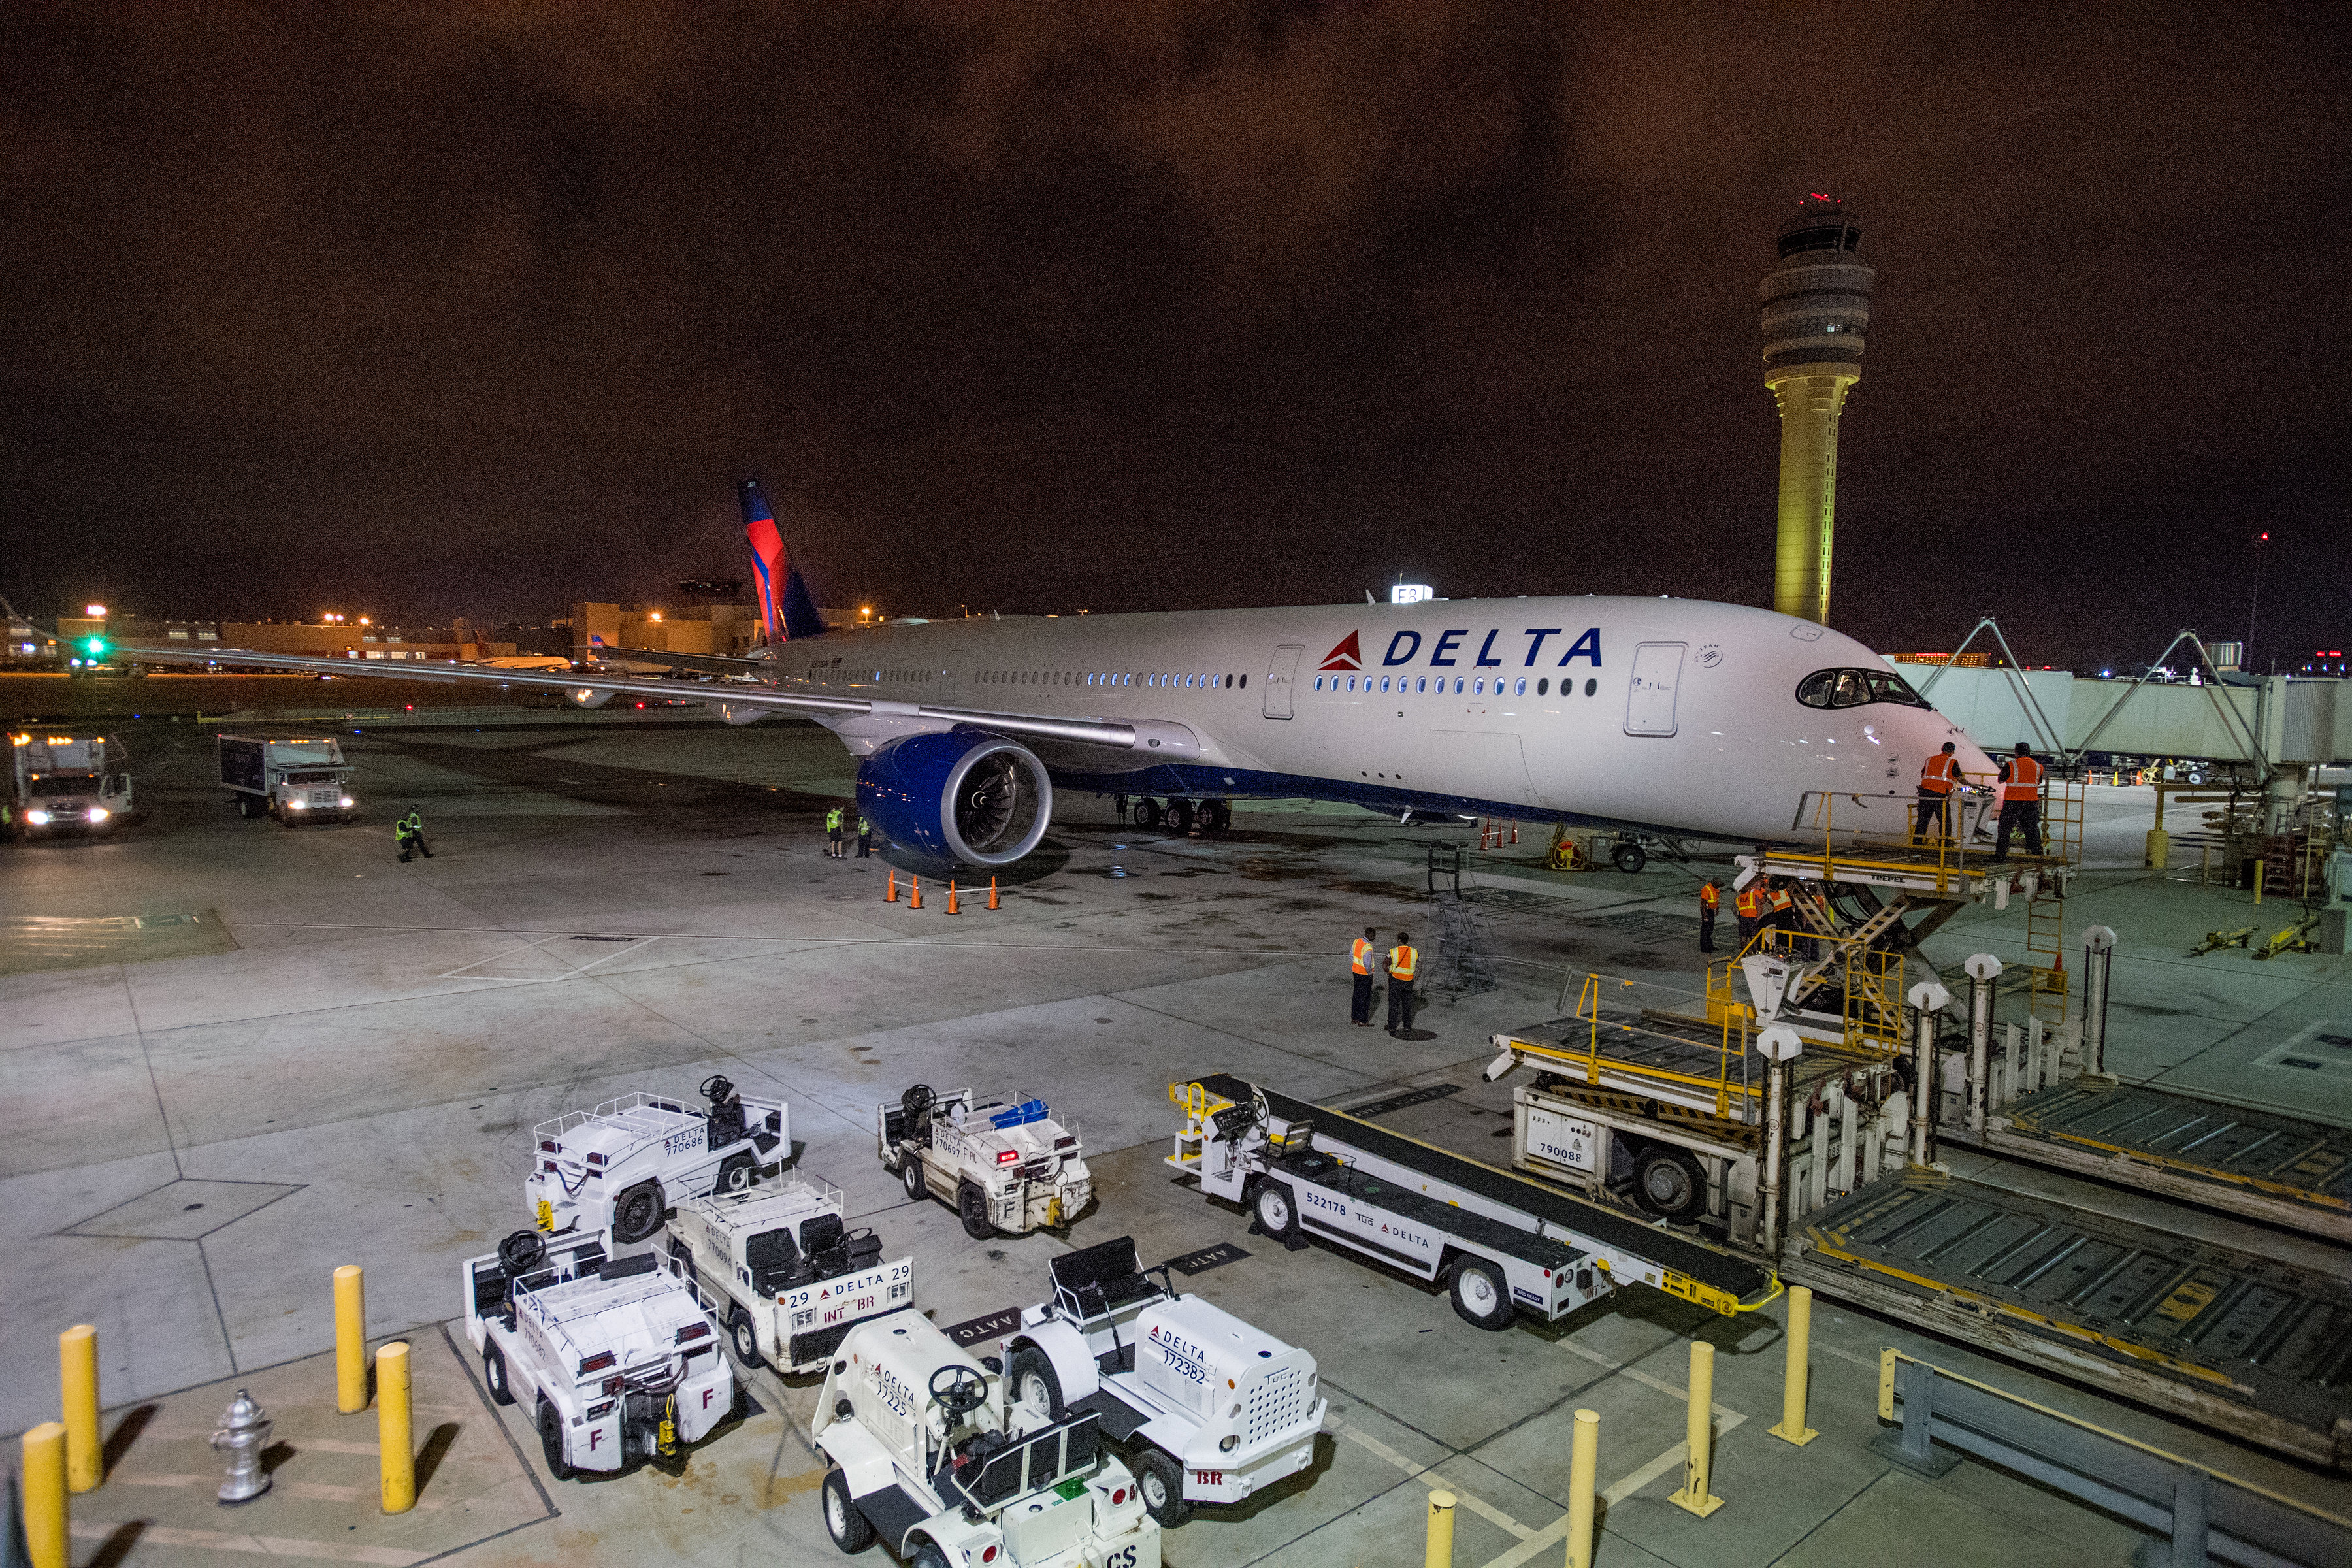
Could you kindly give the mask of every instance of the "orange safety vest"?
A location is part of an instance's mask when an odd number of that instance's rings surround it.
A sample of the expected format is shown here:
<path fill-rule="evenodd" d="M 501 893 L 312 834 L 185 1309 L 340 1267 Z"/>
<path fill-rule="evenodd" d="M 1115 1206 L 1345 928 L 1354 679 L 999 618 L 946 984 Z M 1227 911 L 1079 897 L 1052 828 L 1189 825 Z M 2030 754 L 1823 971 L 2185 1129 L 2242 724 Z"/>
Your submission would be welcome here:
<path fill-rule="evenodd" d="M 1411 984 L 1417 974 L 1418 951 L 1410 946 L 1398 946 L 1390 951 L 1388 963 L 1391 979 Z"/>
<path fill-rule="evenodd" d="M 1370 941 L 1360 938 L 1353 942 L 1351 951 L 1352 971 L 1355 974 L 1371 974 L 1370 959 L 1374 945 Z"/>
<path fill-rule="evenodd" d="M 1715 913 L 1719 905 L 1719 891 L 1712 885 L 1702 885 L 1699 895 L 1702 910 L 1709 914 Z"/>
<path fill-rule="evenodd" d="M 2001 788 L 2002 804 L 2038 802 L 2042 776 L 2042 765 L 2030 755 L 2013 757 L 2008 766 L 2008 777 Z"/>
<path fill-rule="evenodd" d="M 1761 915 L 1764 903 L 1764 890 L 1761 882 L 1752 882 L 1735 896 L 1735 908 L 1739 919 L 1754 921 Z"/>
<path fill-rule="evenodd" d="M 1940 752 L 1928 758 L 1923 769 L 1919 787 L 1925 793 L 1938 795 L 1949 795 L 1958 778 L 1957 759 L 1954 754 Z"/>
<path fill-rule="evenodd" d="M 1769 892 L 1769 899 L 1773 909 L 1777 911 L 1790 910 L 1792 906 L 1792 900 L 1785 889 L 1774 889 Z"/>

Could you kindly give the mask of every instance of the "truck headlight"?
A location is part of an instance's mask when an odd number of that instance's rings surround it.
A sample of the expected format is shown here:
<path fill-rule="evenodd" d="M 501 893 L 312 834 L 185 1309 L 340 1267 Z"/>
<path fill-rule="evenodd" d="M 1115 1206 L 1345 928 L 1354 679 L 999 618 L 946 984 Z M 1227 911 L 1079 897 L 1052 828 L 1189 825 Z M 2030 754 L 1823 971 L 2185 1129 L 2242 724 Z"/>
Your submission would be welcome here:
<path fill-rule="evenodd" d="M 86 813 L 87 820 L 92 823 L 99 823 L 107 820 L 110 814 L 105 807 L 93 806 Z"/>
<path fill-rule="evenodd" d="M 26 815 L 27 822 L 35 826 L 47 826 L 50 820 L 50 814 L 44 810 L 31 810 Z"/>
<path fill-rule="evenodd" d="M 307 809 L 307 803 L 299 798 L 287 800 L 283 804 L 288 809 Z"/>
<path fill-rule="evenodd" d="M 348 796 L 342 796 L 339 802 L 341 808 L 350 808 L 355 805 L 354 798 Z"/>

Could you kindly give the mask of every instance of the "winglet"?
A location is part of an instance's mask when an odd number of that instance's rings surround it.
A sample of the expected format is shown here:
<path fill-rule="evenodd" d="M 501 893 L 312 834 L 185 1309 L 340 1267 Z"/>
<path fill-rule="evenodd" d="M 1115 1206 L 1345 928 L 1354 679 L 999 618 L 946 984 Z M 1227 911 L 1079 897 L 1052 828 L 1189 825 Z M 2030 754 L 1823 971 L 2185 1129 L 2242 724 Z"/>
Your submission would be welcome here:
<path fill-rule="evenodd" d="M 746 479 L 739 486 L 739 498 L 753 557 L 760 606 L 769 646 L 779 647 L 791 639 L 820 637 L 825 629 L 810 593 L 797 570 L 792 565 L 768 501 L 757 480 Z"/>

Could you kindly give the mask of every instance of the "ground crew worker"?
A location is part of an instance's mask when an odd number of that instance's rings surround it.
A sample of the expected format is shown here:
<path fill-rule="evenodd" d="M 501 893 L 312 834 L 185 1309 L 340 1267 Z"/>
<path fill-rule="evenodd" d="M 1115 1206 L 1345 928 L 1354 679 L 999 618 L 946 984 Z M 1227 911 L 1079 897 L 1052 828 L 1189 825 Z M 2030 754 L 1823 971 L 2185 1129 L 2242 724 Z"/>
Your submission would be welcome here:
<path fill-rule="evenodd" d="M 427 858 L 433 858 L 434 853 L 429 847 L 419 810 L 413 805 L 409 813 L 395 824 L 395 837 L 400 847 L 399 861 L 405 863 L 411 861 L 415 853 L 421 851 Z"/>
<path fill-rule="evenodd" d="M 857 822 L 857 858 L 867 858 L 870 854 L 871 835 L 872 829 L 870 820 L 861 809 Z"/>
<path fill-rule="evenodd" d="M 844 810 L 835 805 L 828 810 L 825 820 L 828 839 L 827 853 L 829 858 L 842 858 L 844 854 Z"/>
<path fill-rule="evenodd" d="M 1773 879 L 1767 895 L 1768 909 L 1762 925 L 1790 931 L 1795 931 L 1796 922 L 1793 900 L 1788 892 L 1785 879 Z"/>
<path fill-rule="evenodd" d="M 1710 878 L 1702 884 L 1699 892 L 1700 921 L 1699 934 L 1699 951 L 1703 953 L 1714 952 L 1713 935 L 1720 901 L 1720 891 L 1717 879 Z"/>
<path fill-rule="evenodd" d="M 1766 902 L 1765 879 L 1755 875 L 1736 892 L 1734 902 L 1741 949 L 1745 950 L 1755 936 L 1762 922 Z"/>
<path fill-rule="evenodd" d="M 1916 836 L 1924 842 L 1931 843 L 1949 836 L 1948 811 L 1949 796 L 1958 778 L 1955 743 L 1947 742 L 1939 753 L 1927 759 L 1919 780 Z"/>
<path fill-rule="evenodd" d="M 1388 1030 L 1393 1036 L 1412 1026 L 1414 981 L 1417 974 L 1418 952 L 1410 943 L 1410 933 L 1400 931 L 1397 946 L 1391 949 L 1387 956 L 1388 984 Z"/>
<path fill-rule="evenodd" d="M 1114 805 L 1117 822 L 1124 826 L 1129 821 L 1129 797 L 1126 793 L 1118 793 L 1114 795 Z"/>
<path fill-rule="evenodd" d="M 2040 829 L 2041 791 L 2043 775 L 2042 766 L 2031 753 L 2028 742 L 2021 742 L 2015 745 L 2014 755 L 2001 765 L 1999 775 L 2000 782 L 2000 807 L 1992 864 L 2002 864 L 2006 859 L 2012 826 L 2022 828 L 2027 854 L 2040 856 L 2043 852 Z"/>
<path fill-rule="evenodd" d="M 1356 1026 L 1370 1026 L 1373 991 L 1374 941 L 1377 928 L 1366 927 L 1362 936 L 1351 944 L 1352 984 L 1351 1021 Z"/>

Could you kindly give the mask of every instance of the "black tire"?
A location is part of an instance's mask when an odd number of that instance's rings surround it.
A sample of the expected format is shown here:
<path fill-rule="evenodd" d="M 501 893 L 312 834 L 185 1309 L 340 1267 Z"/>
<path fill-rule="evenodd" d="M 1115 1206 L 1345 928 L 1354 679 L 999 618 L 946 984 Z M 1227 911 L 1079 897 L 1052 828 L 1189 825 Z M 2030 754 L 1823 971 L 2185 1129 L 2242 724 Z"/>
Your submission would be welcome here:
<path fill-rule="evenodd" d="M 959 1186 L 957 1208 L 966 1234 L 974 1239 L 990 1239 L 995 1233 L 988 1215 L 986 1195 L 976 1184 L 967 1182 Z"/>
<path fill-rule="evenodd" d="M 1192 1517 L 1193 1505 L 1182 1496 L 1183 1468 L 1176 1460 L 1159 1448 L 1147 1448 L 1138 1456 L 1135 1469 L 1139 1491 L 1147 1513 L 1164 1530 L 1175 1530 Z"/>
<path fill-rule="evenodd" d="M 1616 868 L 1626 874 L 1639 873 L 1646 866 L 1647 853 L 1638 843 L 1621 842 L 1612 851 L 1612 860 Z"/>
<path fill-rule="evenodd" d="M 949 1559 L 941 1549 L 927 1540 L 919 1542 L 907 1560 L 910 1568 L 950 1568 Z"/>
<path fill-rule="evenodd" d="M 615 1243 L 633 1244 L 648 1239 L 660 1229 L 666 1207 L 657 1182 L 646 1182 L 625 1192 L 614 1205 L 613 1235 Z"/>
<path fill-rule="evenodd" d="M 910 1201 L 921 1201 L 931 1196 L 920 1153 L 912 1150 L 902 1151 L 899 1173 L 903 1190 Z"/>
<path fill-rule="evenodd" d="M 1232 820 L 1230 805 L 1222 800 L 1203 802 L 1201 812 L 1201 826 L 1203 831 L 1222 833 L 1230 828 Z"/>
<path fill-rule="evenodd" d="M 498 1405 L 509 1406 L 516 1403 L 509 1385 L 507 1366 L 503 1356 L 496 1343 L 485 1347 L 483 1360 L 485 1385 L 493 1402 Z"/>
<path fill-rule="evenodd" d="M 1271 1238 L 1287 1241 L 1297 1231 L 1298 1222 L 1297 1205 L 1291 1190 L 1284 1184 L 1269 1180 L 1261 1183 L 1254 1197 L 1254 1210 L 1260 1231 Z"/>
<path fill-rule="evenodd" d="M 1183 800 L 1171 800 L 1168 805 L 1166 812 L 1166 828 L 1171 835 L 1181 837 L 1187 836 L 1192 831 L 1195 818 L 1194 807 L 1191 802 Z"/>
<path fill-rule="evenodd" d="M 1156 830 L 1161 824 L 1164 815 L 1159 801 L 1150 797 L 1144 797 L 1136 801 L 1133 807 L 1133 819 L 1135 826 L 1149 830 Z"/>
<path fill-rule="evenodd" d="M 282 826 L 289 830 L 295 828 L 300 819 L 296 815 L 294 811 L 281 805 L 278 813 Z"/>
<path fill-rule="evenodd" d="M 748 1369 L 756 1370 L 766 1364 L 758 1346 L 756 1327 L 749 1313 L 739 1305 L 734 1310 L 729 1324 L 730 1340 L 739 1361 Z"/>
<path fill-rule="evenodd" d="M 1707 1198 L 1705 1173 L 1696 1158 L 1684 1150 L 1671 1146 L 1654 1144 L 1641 1151 L 1635 1157 L 1634 1194 L 1638 1204 L 1647 1212 L 1670 1221 L 1688 1223 L 1706 1212 Z"/>
<path fill-rule="evenodd" d="M 1495 1265 L 1483 1258 L 1465 1254 L 1456 1257 L 1449 1276 L 1449 1289 L 1454 1310 L 1465 1321 L 1482 1330 L 1497 1332 L 1512 1325 L 1514 1310 L 1506 1278 Z"/>
<path fill-rule="evenodd" d="M 748 1191 L 757 1180 L 755 1157 L 746 1152 L 726 1158 L 715 1176 L 712 1191 L 718 1194 L 730 1194 Z"/>
<path fill-rule="evenodd" d="M 1058 1376 L 1046 1352 L 1033 1345 L 1024 1345 L 1014 1352 L 1009 1363 L 1008 1383 L 1013 1398 L 1044 1409 L 1051 1421 L 1064 1420 L 1066 1412 Z"/>
<path fill-rule="evenodd" d="M 837 1467 L 828 1470 L 822 1486 L 822 1506 L 828 1532 L 836 1547 L 845 1553 L 856 1554 L 872 1544 L 877 1535 L 872 1526 L 857 1508 L 850 1493 L 845 1472 Z"/>
<path fill-rule="evenodd" d="M 235 799 L 240 817 L 248 820 L 256 818 L 263 815 L 262 804 L 250 795 L 239 794 Z"/>
<path fill-rule="evenodd" d="M 574 1479 L 578 1471 L 563 1458 L 562 1419 L 551 1404 L 542 1400 L 539 1407 L 539 1427 L 545 1459 L 552 1478 L 562 1482 Z"/>

